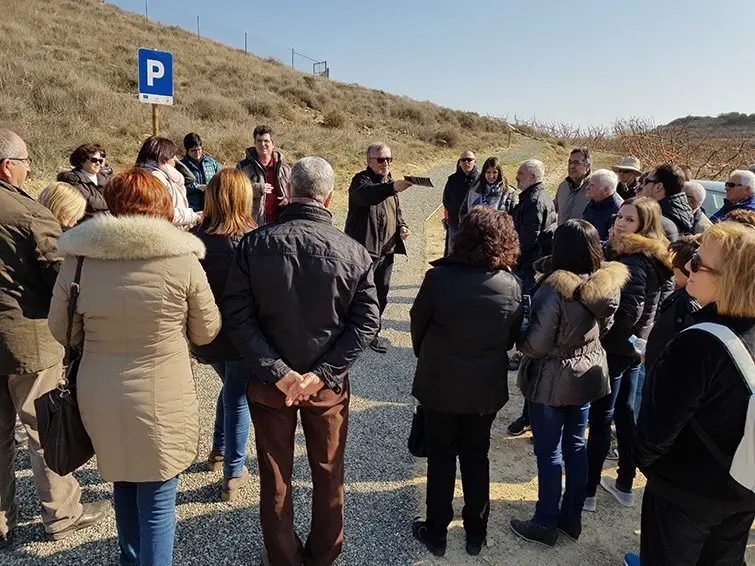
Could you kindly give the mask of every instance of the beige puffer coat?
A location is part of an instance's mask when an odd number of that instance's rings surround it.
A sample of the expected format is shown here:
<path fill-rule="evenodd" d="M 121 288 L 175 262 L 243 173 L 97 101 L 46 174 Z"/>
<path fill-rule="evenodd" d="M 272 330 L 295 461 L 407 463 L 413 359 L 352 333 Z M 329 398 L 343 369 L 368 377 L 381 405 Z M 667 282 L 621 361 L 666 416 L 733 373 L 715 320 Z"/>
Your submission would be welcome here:
<path fill-rule="evenodd" d="M 168 480 L 188 468 L 197 458 L 199 434 L 198 403 L 190 364 L 187 340 L 200 345 L 210 343 L 220 330 L 220 317 L 204 272 L 199 262 L 206 250 L 200 240 L 163 220 L 146 216 L 118 217 L 100 215 L 66 232 L 59 240 L 59 248 L 66 257 L 55 286 L 49 317 L 50 331 L 63 344 L 66 335 L 68 298 L 76 267 L 76 256 L 84 256 L 79 300 L 74 320 L 73 343 L 83 343 L 83 356 L 78 376 L 78 397 L 83 423 L 93 442 L 100 472 L 105 481 L 147 482 Z"/>

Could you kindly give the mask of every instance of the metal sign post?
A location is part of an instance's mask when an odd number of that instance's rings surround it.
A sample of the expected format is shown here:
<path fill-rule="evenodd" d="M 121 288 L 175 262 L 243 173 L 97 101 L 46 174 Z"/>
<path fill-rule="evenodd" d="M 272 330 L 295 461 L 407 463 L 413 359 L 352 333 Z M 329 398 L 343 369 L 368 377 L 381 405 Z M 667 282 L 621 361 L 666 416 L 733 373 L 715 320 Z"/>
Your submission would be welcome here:
<path fill-rule="evenodd" d="M 138 70 L 139 82 L 138 94 L 140 102 L 152 104 L 152 124 L 153 136 L 157 136 L 159 132 L 159 114 L 158 105 L 173 105 L 173 61 L 171 53 L 141 48 L 138 51 Z"/>

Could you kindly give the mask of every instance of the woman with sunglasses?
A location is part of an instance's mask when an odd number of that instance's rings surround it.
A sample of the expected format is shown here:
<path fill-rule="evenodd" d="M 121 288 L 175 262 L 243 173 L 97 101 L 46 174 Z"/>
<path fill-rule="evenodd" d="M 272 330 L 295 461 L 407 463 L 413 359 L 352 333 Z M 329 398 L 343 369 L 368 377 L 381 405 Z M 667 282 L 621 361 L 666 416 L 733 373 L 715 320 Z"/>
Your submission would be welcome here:
<path fill-rule="evenodd" d="M 668 249 L 669 242 L 664 236 L 659 203 L 648 197 L 636 197 L 624 202 L 618 213 L 609 237 L 607 257 L 619 261 L 628 267 L 631 279 L 622 289 L 620 303 L 613 326 L 602 339 L 607 356 L 612 393 L 592 403 L 589 416 L 590 434 L 587 446 L 588 458 L 588 473 L 587 496 L 584 507 L 587 511 L 596 511 L 596 493 L 598 484 L 609 491 L 622 506 L 630 507 L 634 505 L 632 486 L 636 471 L 632 451 L 635 421 L 635 398 L 642 360 L 633 343 L 634 338 L 646 340 L 655 320 L 663 289 L 672 278 L 671 258 Z M 610 426 L 615 419 L 619 455 L 617 480 L 600 476 L 610 445 Z"/>
<path fill-rule="evenodd" d="M 490 157 L 484 162 L 480 176 L 468 191 L 467 195 L 460 208 L 459 217 L 460 221 L 474 206 L 489 206 L 504 212 L 511 213 L 516 203 L 515 194 L 515 189 L 509 185 L 497 157 Z"/>
<path fill-rule="evenodd" d="M 693 328 L 679 334 L 668 346 L 650 370 L 636 433 L 636 461 L 648 480 L 643 498 L 641 533 L 641 561 L 643 565 L 670 564 L 743 564 L 748 537 L 755 515 L 755 494 L 737 483 L 729 474 L 729 467 L 744 431 L 751 391 L 724 344 L 707 331 Z M 723 222 L 710 228 L 701 236 L 700 247 L 686 266 L 690 274 L 686 290 L 703 306 L 694 316 L 695 323 L 716 323 L 733 332 L 743 343 L 750 356 L 755 349 L 755 229 L 733 222 Z M 627 555 L 626 564 L 640 564 L 640 557 Z"/>
<path fill-rule="evenodd" d="M 101 191 L 110 179 L 110 175 L 106 175 L 102 169 L 107 154 L 101 145 L 94 143 L 82 145 L 76 148 L 70 156 L 69 161 L 73 169 L 69 171 L 60 172 L 57 176 L 57 181 L 67 183 L 77 189 L 87 201 L 85 219 L 89 218 L 97 213 L 108 212 L 108 207 Z"/>

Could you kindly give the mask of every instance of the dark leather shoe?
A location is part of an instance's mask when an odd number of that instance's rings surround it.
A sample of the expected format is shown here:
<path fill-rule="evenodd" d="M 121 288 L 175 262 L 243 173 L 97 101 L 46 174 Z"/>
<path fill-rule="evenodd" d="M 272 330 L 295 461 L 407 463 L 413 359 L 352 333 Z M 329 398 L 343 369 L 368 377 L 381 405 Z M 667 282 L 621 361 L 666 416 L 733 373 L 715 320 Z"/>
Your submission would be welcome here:
<path fill-rule="evenodd" d="M 446 539 L 435 539 L 430 534 L 426 522 L 416 518 L 412 525 L 412 531 L 414 538 L 421 542 L 435 557 L 444 557 L 446 550 Z"/>
<path fill-rule="evenodd" d="M 104 500 L 96 502 L 83 504 L 83 509 L 82 513 L 75 523 L 64 529 L 55 533 L 52 533 L 48 536 L 55 541 L 61 540 L 80 530 L 94 525 L 100 522 L 106 518 L 110 511 L 111 505 L 109 501 Z"/>

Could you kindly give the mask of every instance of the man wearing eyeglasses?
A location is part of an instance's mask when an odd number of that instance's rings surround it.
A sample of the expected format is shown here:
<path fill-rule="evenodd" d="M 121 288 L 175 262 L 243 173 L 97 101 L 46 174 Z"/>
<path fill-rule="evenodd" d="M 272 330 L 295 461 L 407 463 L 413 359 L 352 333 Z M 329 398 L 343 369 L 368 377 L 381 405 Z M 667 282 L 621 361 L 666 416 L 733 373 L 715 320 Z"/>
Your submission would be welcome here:
<path fill-rule="evenodd" d="M 558 226 L 570 219 L 582 219 L 586 207 L 590 200 L 588 193 L 588 187 L 591 171 L 591 154 L 589 149 L 585 147 L 572 149 L 568 162 L 568 177 L 559 185 L 554 202 L 555 208 L 558 215 Z"/>
<path fill-rule="evenodd" d="M 345 226 L 345 232 L 365 247 L 373 260 L 373 269 L 379 304 L 381 318 L 386 306 L 395 254 L 407 255 L 404 242 L 410 233 L 402 215 L 398 194 L 413 185 L 405 180 L 393 181 L 390 172 L 391 164 L 393 159 L 390 147 L 383 143 L 374 143 L 367 148 L 367 168 L 353 177 L 349 190 L 349 208 Z M 387 353 L 390 343 L 386 338 L 377 335 L 370 345 L 371 349 L 379 353 Z"/>
<path fill-rule="evenodd" d="M 450 243 L 459 228 L 459 214 L 462 204 L 465 200 L 471 187 L 479 177 L 479 171 L 477 167 L 475 154 L 470 151 L 464 151 L 460 156 L 457 166 L 456 172 L 449 176 L 443 192 L 443 205 L 447 213 L 446 226 L 447 230 L 446 249 L 446 256 L 450 248 Z"/>
<path fill-rule="evenodd" d="M 669 242 L 673 242 L 688 234 L 693 233 L 694 215 L 684 192 L 685 177 L 683 171 L 677 166 L 670 164 L 661 164 L 654 169 L 645 177 L 641 190 L 641 195 L 652 198 L 659 203 L 662 214 L 662 225 L 666 236 Z"/>
<path fill-rule="evenodd" d="M 57 249 L 57 240 L 61 233 L 59 223 L 48 209 L 38 203 L 21 188 L 30 172 L 31 162 L 26 144 L 18 135 L 8 129 L 0 129 L 0 547 L 10 545 L 19 517 L 14 470 L 15 442 L 14 434 L 17 414 L 25 428 L 34 481 L 42 508 L 42 520 L 48 537 L 58 540 L 105 519 L 110 506 L 106 501 L 81 505 L 81 488 L 72 475 L 62 477 L 47 468 L 40 443 L 34 400 L 56 387 L 62 373 L 63 350 L 48 330 L 47 318 L 53 290 L 62 259 Z"/>
<path fill-rule="evenodd" d="M 723 207 L 710 218 L 713 223 L 718 223 L 725 219 L 728 214 L 734 210 L 740 209 L 747 210 L 755 210 L 755 173 L 748 170 L 735 170 L 730 175 L 728 180 L 725 184 L 726 194 L 726 198 Z"/>

